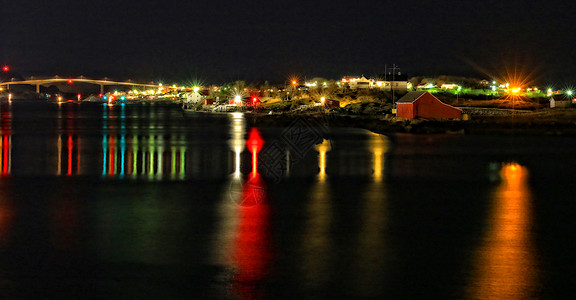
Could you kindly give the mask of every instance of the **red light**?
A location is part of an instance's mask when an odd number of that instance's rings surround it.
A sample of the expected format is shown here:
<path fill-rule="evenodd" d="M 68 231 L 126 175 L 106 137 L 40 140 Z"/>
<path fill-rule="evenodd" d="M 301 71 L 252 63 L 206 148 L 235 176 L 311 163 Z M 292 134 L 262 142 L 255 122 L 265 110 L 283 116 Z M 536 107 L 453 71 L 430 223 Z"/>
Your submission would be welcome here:
<path fill-rule="evenodd" d="M 99 95 L 100 99 L 103 95 L 101 92 Z"/>
<path fill-rule="evenodd" d="M 259 152 L 262 148 L 264 144 L 264 140 L 261 137 L 259 129 L 255 127 L 251 128 L 251 129 L 249 133 L 249 137 L 247 141 L 247 145 L 250 152 L 255 153 Z"/>
<path fill-rule="evenodd" d="M 72 78 L 71 80 L 70 78 L 68 81 L 68 84 L 72 84 L 73 82 Z"/>
<path fill-rule="evenodd" d="M 7 66 L 4 66 L 3 69 L 4 72 L 7 72 L 11 69 Z"/>

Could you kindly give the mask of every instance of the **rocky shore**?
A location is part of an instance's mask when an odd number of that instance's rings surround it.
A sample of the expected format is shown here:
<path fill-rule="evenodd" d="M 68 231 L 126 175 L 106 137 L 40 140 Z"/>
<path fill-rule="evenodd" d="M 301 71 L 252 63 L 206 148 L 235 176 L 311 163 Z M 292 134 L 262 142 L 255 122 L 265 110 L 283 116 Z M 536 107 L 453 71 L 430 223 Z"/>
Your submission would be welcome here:
<path fill-rule="evenodd" d="M 334 112 L 325 113 L 317 112 L 296 113 L 292 112 L 282 113 L 247 113 L 247 119 L 254 125 L 261 126 L 287 126 L 298 120 L 307 121 L 313 124 L 324 124 L 331 127 L 354 127 L 367 129 L 374 132 L 383 134 L 398 133 L 431 134 L 476 134 L 555 135 L 576 136 L 576 109 L 546 109 L 538 111 L 515 111 L 492 113 L 477 114 L 469 115 L 467 120 L 416 119 L 412 120 L 400 119 L 390 114 L 382 115 L 353 115 Z"/>

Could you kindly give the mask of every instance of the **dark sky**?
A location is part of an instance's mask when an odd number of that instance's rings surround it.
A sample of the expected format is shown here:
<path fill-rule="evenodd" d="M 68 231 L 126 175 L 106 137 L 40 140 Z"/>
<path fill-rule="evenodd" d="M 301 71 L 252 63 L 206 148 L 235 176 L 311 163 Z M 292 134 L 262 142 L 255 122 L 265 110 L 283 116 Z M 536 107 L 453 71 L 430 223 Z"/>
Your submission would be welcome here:
<path fill-rule="evenodd" d="M 317 76 L 335 79 L 347 74 L 362 74 L 370 76 L 383 72 L 385 65 L 395 64 L 407 75 L 455 75 L 489 77 L 483 73 L 499 75 L 516 68 L 540 81 L 565 83 L 576 79 L 576 4 L 572 1 L 538 1 L 502 0 L 466 1 L 447 0 L 427 1 L 400 0 L 396 1 L 211 1 L 159 0 L 120 1 L 46 0 L 11 1 L 3 0 L 0 6 L 0 64 L 7 64 L 25 76 L 45 74 L 67 76 L 107 77 L 118 79 L 181 81 L 202 80 L 207 83 L 221 83 L 240 79 L 282 81 L 292 76 L 307 77 Z"/>

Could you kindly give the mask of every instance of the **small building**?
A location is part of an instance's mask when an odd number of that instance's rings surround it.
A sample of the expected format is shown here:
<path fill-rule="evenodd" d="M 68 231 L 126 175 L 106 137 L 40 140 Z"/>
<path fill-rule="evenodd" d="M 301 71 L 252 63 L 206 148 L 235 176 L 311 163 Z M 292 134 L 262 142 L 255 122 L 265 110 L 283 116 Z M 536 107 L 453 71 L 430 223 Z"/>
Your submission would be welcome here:
<path fill-rule="evenodd" d="M 397 117 L 410 119 L 419 118 L 461 119 L 462 114 L 462 110 L 444 103 L 427 91 L 414 91 L 408 93 L 397 101 Z"/>
<path fill-rule="evenodd" d="M 185 102 L 189 104 L 195 104 L 205 99 L 205 96 L 201 95 L 200 93 L 196 91 L 192 91 L 192 92 L 186 94 L 186 98 Z"/>
<path fill-rule="evenodd" d="M 396 73 L 391 73 L 389 74 L 381 74 L 377 76 L 377 79 L 374 85 L 378 88 L 385 90 L 403 91 L 407 91 L 409 88 L 408 76 L 406 74 Z"/>
<path fill-rule="evenodd" d="M 554 95 L 549 98 L 550 103 L 550 108 L 561 108 L 570 107 L 572 102 L 572 99 L 563 95 Z"/>
<path fill-rule="evenodd" d="M 354 90 L 359 89 L 368 89 L 372 87 L 373 85 L 373 81 L 372 79 L 368 79 L 362 75 L 361 77 L 353 76 L 344 76 L 341 81 L 344 85 L 345 84 L 347 83 L 350 88 L 350 89 Z"/>

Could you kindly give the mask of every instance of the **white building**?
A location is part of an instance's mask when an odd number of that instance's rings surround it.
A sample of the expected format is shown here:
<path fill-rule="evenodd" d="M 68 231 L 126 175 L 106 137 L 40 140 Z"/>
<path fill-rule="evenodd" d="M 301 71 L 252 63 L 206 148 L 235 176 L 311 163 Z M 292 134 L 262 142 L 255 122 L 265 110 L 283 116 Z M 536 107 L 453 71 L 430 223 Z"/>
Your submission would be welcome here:
<path fill-rule="evenodd" d="M 559 108 L 570 107 L 572 102 L 575 100 L 573 99 L 568 98 L 564 95 L 553 95 L 555 96 L 551 96 L 549 100 L 550 102 L 550 108 Z"/>
<path fill-rule="evenodd" d="M 363 76 L 359 77 L 355 76 L 344 76 L 341 81 L 345 84 L 347 83 L 351 89 L 355 90 L 356 89 L 368 89 L 374 86 L 374 80 L 372 79 L 368 79 Z"/>

